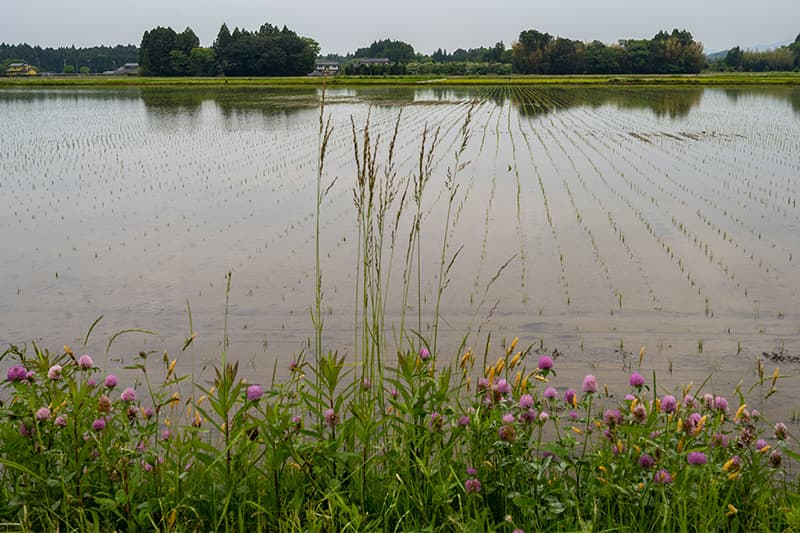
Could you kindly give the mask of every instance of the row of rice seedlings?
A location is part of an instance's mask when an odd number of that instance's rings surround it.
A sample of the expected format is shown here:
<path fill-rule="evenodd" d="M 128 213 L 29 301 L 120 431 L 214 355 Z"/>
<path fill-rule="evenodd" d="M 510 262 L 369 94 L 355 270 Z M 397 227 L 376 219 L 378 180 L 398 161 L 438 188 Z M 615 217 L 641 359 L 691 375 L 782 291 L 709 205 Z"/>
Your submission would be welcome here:
<path fill-rule="evenodd" d="M 695 212 L 698 218 L 704 222 L 708 227 L 712 229 L 721 237 L 736 248 L 740 247 L 729 234 L 720 227 L 711 222 L 698 208 Z M 770 266 L 763 257 L 758 257 L 743 247 L 742 252 L 753 264 L 767 273 L 771 273 Z M 714 252 L 709 249 L 709 243 L 703 244 L 702 239 L 695 233 L 693 240 L 695 246 L 700 246 L 706 256 L 713 263 Z M 681 187 L 689 192 L 691 198 L 703 200 L 706 204 L 717 207 L 714 201 L 707 198 L 700 191 L 696 191 L 687 187 Z M 740 285 L 736 278 L 735 274 L 720 257 L 715 264 L 739 286 Z M 673 215 L 672 222 L 680 231 L 686 234 L 688 233 L 684 224 L 677 222 Z M 646 157 L 641 151 L 637 151 L 635 154 L 643 159 L 655 168 L 652 157 Z M 774 268 L 772 270 L 772 277 L 778 278 Z M 748 295 L 748 290 L 745 286 L 745 295 Z M 686 206 L 686 201 L 682 199 L 681 202 Z M 668 181 L 672 181 L 671 177 Z"/>
<path fill-rule="evenodd" d="M 624 233 L 615 221 L 612 211 L 604 206 L 602 201 L 597 195 L 595 190 L 590 190 L 593 197 L 599 204 L 608 222 L 610 228 L 615 236 L 618 242 L 623 248 L 629 257 L 631 264 L 638 265 L 640 275 L 651 299 L 653 304 L 658 308 L 658 300 L 652 287 L 640 263 L 627 242 Z M 587 161 L 601 180 L 617 196 L 622 198 L 622 195 L 613 188 L 603 173 L 592 160 L 590 156 L 582 152 L 582 143 L 577 143 L 574 139 L 568 138 L 568 139 L 576 150 L 584 155 Z M 622 302 L 622 289 L 616 286 L 613 293 L 617 305 L 614 307 L 619 307 Z M 585 190 L 589 192 L 590 188 L 583 179 L 575 164 L 574 159 L 570 158 L 571 163 L 576 170 L 576 174 L 581 182 Z M 558 130 L 565 130 L 574 131 L 578 135 L 577 129 L 563 124 Z M 568 151 L 561 145 L 565 153 Z"/>

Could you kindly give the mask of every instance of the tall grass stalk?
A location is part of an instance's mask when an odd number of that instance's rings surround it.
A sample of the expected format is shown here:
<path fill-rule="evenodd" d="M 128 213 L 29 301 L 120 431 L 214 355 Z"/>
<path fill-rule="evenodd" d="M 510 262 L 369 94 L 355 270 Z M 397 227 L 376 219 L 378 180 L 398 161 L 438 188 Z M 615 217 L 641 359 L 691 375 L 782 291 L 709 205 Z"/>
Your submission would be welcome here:
<path fill-rule="evenodd" d="M 441 253 L 437 281 L 436 302 L 433 316 L 432 337 L 432 351 L 434 362 L 438 355 L 438 337 L 441 299 L 447 285 L 446 278 L 458 255 L 461 248 L 452 255 L 451 259 L 447 262 L 448 242 L 448 237 L 451 231 L 450 220 L 453 205 L 460 185 L 457 181 L 457 177 L 467 164 L 463 159 L 470 137 L 470 126 L 475 105 L 474 101 L 468 111 L 460 130 L 460 142 L 455 153 L 453 166 L 448 168 L 445 182 L 445 186 L 448 196 L 448 203 L 441 243 Z"/>

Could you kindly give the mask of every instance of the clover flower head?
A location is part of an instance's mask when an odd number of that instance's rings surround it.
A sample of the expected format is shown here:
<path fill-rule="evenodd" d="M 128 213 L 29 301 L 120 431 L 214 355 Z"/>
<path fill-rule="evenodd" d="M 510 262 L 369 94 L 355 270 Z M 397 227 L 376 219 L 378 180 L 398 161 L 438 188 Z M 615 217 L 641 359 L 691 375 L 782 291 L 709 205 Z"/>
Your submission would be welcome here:
<path fill-rule="evenodd" d="M 553 369 L 553 362 L 552 358 L 546 355 L 542 355 L 539 359 L 537 365 L 539 369 L 545 371 Z"/>
<path fill-rule="evenodd" d="M 662 398 L 661 403 L 661 410 L 666 413 L 671 413 L 675 411 L 677 407 L 677 401 L 675 397 L 671 395 L 667 395 Z"/>
<path fill-rule="evenodd" d="M 694 452 L 690 452 L 687 456 L 687 460 L 688 464 L 698 466 L 704 465 L 708 462 L 706 456 L 703 452 L 698 451 Z"/>
<path fill-rule="evenodd" d="M 78 360 L 78 365 L 81 370 L 88 370 L 94 368 L 94 363 L 92 359 L 89 355 L 83 354 Z"/>
<path fill-rule="evenodd" d="M 246 396 L 248 401 L 257 401 L 262 397 L 264 393 L 263 389 L 260 385 L 254 384 L 248 387 L 246 392 Z"/>
<path fill-rule="evenodd" d="M 661 469 L 656 472 L 654 477 L 654 481 L 656 484 L 663 485 L 671 484 L 673 480 L 670 472 L 665 469 Z"/>
<path fill-rule="evenodd" d="M 598 385 L 596 377 L 591 374 L 589 374 L 584 377 L 582 385 L 583 391 L 588 394 L 595 393 L 598 389 Z"/>
<path fill-rule="evenodd" d="M 637 388 L 641 388 L 644 384 L 645 380 L 643 376 L 637 372 L 633 372 L 630 376 L 629 381 L 630 386 Z"/>
<path fill-rule="evenodd" d="M 132 402 L 136 400 L 136 391 L 132 388 L 129 387 L 124 390 L 121 394 L 121 400 L 125 402 Z"/>
<path fill-rule="evenodd" d="M 519 407 L 524 410 L 529 409 L 533 407 L 534 403 L 533 397 L 529 394 L 525 394 L 520 397 L 519 402 Z"/>
<path fill-rule="evenodd" d="M 481 485 L 480 481 L 476 478 L 468 478 L 465 482 L 465 490 L 467 494 L 479 493 L 481 490 Z"/>
<path fill-rule="evenodd" d="M 50 367 L 47 374 L 48 378 L 52 380 L 57 380 L 61 378 L 62 373 L 62 369 L 61 365 L 55 364 Z"/>
<path fill-rule="evenodd" d="M 7 380 L 13 382 L 19 382 L 25 380 L 27 375 L 27 372 L 24 366 L 20 365 L 15 365 L 10 368 L 7 373 Z"/>
<path fill-rule="evenodd" d="M 36 411 L 35 418 L 39 421 L 45 421 L 50 419 L 51 415 L 51 410 L 47 407 L 42 407 Z"/>
<path fill-rule="evenodd" d="M 333 428 L 338 424 L 339 418 L 333 408 L 328 408 L 323 412 L 323 416 L 325 420 L 325 424 L 329 427 Z"/>
<path fill-rule="evenodd" d="M 644 469 L 649 469 L 655 466 L 655 459 L 648 454 L 643 454 L 638 461 L 639 466 Z"/>

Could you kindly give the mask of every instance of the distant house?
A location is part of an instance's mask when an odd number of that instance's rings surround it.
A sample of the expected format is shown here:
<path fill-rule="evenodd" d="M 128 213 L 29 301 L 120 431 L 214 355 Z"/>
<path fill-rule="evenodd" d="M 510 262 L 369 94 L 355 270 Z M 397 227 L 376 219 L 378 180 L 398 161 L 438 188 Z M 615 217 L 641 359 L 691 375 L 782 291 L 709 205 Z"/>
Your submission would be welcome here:
<path fill-rule="evenodd" d="M 365 66 L 384 65 L 388 65 L 392 62 L 387 58 L 358 58 L 354 63 L 355 66 Z"/>
<path fill-rule="evenodd" d="M 38 73 L 36 68 L 26 63 L 12 63 L 5 69 L 4 74 L 7 76 L 36 76 Z"/>
<path fill-rule="evenodd" d="M 333 76 L 338 75 L 339 71 L 339 63 L 335 61 L 315 60 L 314 71 L 310 75 L 319 76 Z"/>
<path fill-rule="evenodd" d="M 130 75 L 128 76 L 138 75 L 139 71 L 139 63 L 127 63 L 122 66 L 116 69 L 117 70 L 104 71 L 102 75 Z"/>

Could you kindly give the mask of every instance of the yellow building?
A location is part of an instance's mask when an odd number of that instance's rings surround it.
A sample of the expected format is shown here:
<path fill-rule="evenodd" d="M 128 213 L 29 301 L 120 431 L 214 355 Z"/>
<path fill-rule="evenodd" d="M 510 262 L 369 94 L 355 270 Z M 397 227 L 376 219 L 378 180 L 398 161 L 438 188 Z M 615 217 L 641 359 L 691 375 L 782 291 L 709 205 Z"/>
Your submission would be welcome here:
<path fill-rule="evenodd" d="M 26 63 L 11 63 L 8 67 L 3 73 L 7 76 L 36 76 L 37 72 L 36 68 Z"/>

